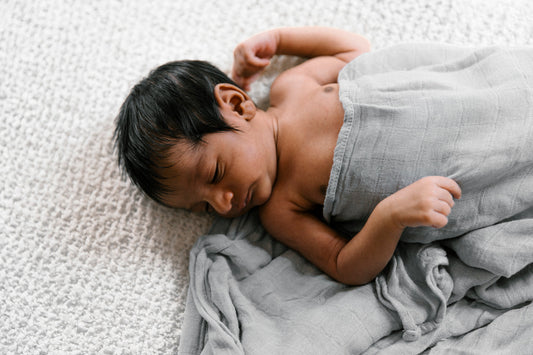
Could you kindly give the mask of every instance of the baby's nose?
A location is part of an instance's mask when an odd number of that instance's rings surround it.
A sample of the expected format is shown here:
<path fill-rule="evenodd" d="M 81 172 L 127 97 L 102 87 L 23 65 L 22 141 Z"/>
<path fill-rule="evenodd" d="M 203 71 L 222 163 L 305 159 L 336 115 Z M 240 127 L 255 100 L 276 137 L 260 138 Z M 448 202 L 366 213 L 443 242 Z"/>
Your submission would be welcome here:
<path fill-rule="evenodd" d="M 228 213 L 232 210 L 232 205 L 234 194 L 230 191 L 223 191 L 218 194 L 218 196 L 214 199 L 212 207 L 216 210 L 216 212 L 221 215 L 224 215 Z"/>

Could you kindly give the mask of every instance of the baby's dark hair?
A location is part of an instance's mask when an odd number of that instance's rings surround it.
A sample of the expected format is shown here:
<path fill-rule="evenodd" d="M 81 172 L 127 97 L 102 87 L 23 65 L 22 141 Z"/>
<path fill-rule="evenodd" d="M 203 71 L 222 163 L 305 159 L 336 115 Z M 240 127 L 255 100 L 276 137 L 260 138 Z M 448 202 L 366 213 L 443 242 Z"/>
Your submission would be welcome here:
<path fill-rule="evenodd" d="M 170 191 L 162 182 L 163 178 L 159 172 L 166 167 L 169 149 L 178 142 L 185 141 L 194 145 L 200 143 L 206 134 L 234 130 L 223 118 L 214 95 L 214 87 L 220 83 L 228 83 L 237 86 L 229 77 L 213 65 L 203 61 L 184 60 L 166 63 L 151 71 L 148 76 L 133 87 L 122 105 L 116 120 L 116 127 L 114 135 L 115 148 L 118 152 L 118 162 L 120 167 L 141 190 L 152 199 L 163 204 L 162 197 Z"/>

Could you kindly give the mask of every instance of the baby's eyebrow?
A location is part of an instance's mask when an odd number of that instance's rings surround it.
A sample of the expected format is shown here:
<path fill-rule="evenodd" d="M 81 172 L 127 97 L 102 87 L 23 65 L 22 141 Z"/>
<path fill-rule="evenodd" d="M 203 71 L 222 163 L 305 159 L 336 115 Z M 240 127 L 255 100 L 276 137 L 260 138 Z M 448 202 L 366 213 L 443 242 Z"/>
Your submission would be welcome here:
<path fill-rule="evenodd" d="M 194 178 L 197 179 L 200 172 L 205 165 L 205 154 L 199 154 L 199 156 L 196 162 L 194 172 Z"/>

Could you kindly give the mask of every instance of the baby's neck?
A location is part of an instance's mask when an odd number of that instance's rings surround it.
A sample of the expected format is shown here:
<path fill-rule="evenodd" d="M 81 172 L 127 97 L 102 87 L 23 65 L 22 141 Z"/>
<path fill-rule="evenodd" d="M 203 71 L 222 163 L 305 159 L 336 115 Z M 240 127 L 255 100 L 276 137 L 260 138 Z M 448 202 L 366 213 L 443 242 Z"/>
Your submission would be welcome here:
<path fill-rule="evenodd" d="M 276 110 L 272 109 L 268 109 L 267 111 L 260 110 L 258 109 L 256 113 L 257 123 L 260 127 L 261 131 L 273 139 L 274 144 L 276 151 L 276 156 L 280 155 L 279 154 L 278 144 L 279 130 L 279 125 L 278 116 Z"/>

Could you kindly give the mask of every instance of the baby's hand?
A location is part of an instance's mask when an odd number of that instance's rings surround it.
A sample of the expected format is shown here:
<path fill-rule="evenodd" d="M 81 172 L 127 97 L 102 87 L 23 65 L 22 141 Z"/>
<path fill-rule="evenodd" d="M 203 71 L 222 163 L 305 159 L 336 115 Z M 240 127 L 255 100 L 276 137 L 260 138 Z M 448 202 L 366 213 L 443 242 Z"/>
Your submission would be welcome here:
<path fill-rule="evenodd" d="M 277 39 L 274 32 L 269 31 L 258 34 L 239 44 L 234 51 L 234 62 L 231 75 L 234 81 L 246 90 L 249 90 L 251 83 L 256 80 L 266 66 L 270 63 L 270 59 L 276 54 L 277 46 Z"/>
<path fill-rule="evenodd" d="M 461 190 L 458 184 L 452 179 L 440 176 L 425 177 L 398 191 L 382 201 L 390 208 L 390 215 L 396 224 L 401 228 L 423 226 L 431 226 L 437 228 L 444 227 L 448 222 L 448 217 L 454 204 L 453 198 L 459 199 L 461 196 Z"/>

